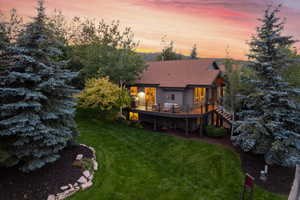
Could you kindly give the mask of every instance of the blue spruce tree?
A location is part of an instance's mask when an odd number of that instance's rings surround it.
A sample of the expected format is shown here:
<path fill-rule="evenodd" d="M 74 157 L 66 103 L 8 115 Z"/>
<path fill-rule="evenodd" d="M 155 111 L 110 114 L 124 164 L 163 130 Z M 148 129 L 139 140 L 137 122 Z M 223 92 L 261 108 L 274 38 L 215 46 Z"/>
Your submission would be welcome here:
<path fill-rule="evenodd" d="M 252 39 L 250 43 L 249 66 L 253 71 L 255 75 L 255 80 L 249 80 L 255 86 L 253 91 L 244 97 L 242 101 L 242 110 L 237 115 L 240 121 L 236 122 L 234 131 L 236 135 L 232 138 L 235 144 L 239 145 L 245 151 L 251 151 L 258 154 L 264 154 L 266 163 L 271 164 L 278 164 L 284 166 L 293 166 L 300 163 L 300 124 L 299 105 L 292 99 L 294 89 L 290 88 L 288 83 L 283 80 L 282 74 L 282 70 L 294 62 L 289 57 L 285 49 L 296 42 L 291 36 L 281 36 L 284 29 L 284 24 L 281 19 L 277 16 L 280 6 L 274 10 L 270 7 L 265 11 L 264 16 L 260 21 L 263 22 L 261 26 L 257 28 L 257 33 Z"/>
<path fill-rule="evenodd" d="M 59 152 L 66 147 L 69 142 L 77 135 L 76 126 L 74 119 L 75 107 L 75 100 L 72 96 L 76 91 L 69 85 L 71 80 L 78 75 L 64 68 L 66 61 L 61 60 L 61 53 L 60 48 L 62 44 L 57 38 L 46 22 L 45 8 L 42 0 L 39 0 L 37 9 L 38 15 L 33 18 L 33 22 L 27 24 L 24 30 L 19 36 L 16 45 L 11 45 L 1 50 L 7 61 L 5 66 L 0 68 L 0 140 L 5 139 L 10 142 L 6 149 L 13 158 L 18 161 L 21 170 L 26 172 L 34 170 L 43 166 L 47 163 L 56 161 L 59 157 Z"/>

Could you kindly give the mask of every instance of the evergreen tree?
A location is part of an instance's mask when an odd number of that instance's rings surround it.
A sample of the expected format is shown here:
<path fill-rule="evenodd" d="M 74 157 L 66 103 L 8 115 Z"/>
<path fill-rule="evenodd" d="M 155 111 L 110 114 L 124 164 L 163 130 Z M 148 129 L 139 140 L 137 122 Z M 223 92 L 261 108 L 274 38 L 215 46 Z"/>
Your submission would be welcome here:
<path fill-rule="evenodd" d="M 7 58 L 5 57 L 7 48 L 11 45 L 9 38 L 9 32 L 8 23 L 4 20 L 2 15 L 0 15 L 0 71 L 6 66 Z M 7 167 L 8 166 L 13 164 L 17 162 L 16 161 L 15 159 L 11 159 L 12 157 L 9 153 L 7 149 L 7 144 L 10 142 L 6 139 L 8 138 L 1 137 L 0 142 L 0 166 L 2 162 L 3 163 L 6 163 Z M 1 94 L 0 92 L 0 96 L 1 98 Z M 1 117 L 1 113 L 0 115 Z"/>
<path fill-rule="evenodd" d="M 174 42 L 172 41 L 171 40 L 170 44 L 164 47 L 160 55 L 157 56 L 156 60 L 159 61 L 176 60 L 181 60 L 182 58 L 180 55 L 176 54 L 175 50 L 174 52 Z"/>
<path fill-rule="evenodd" d="M 56 161 L 59 157 L 59 151 L 63 149 L 77 134 L 76 125 L 73 119 L 75 102 L 72 96 L 76 91 L 68 84 L 77 74 L 64 69 L 66 62 L 59 59 L 61 54 L 59 47 L 62 43 L 56 39 L 55 35 L 46 22 L 45 8 L 43 4 L 43 0 L 38 0 L 37 16 L 33 18 L 33 22 L 27 24 L 25 28 L 18 37 L 17 44 L 4 50 L 8 60 L 4 68 L 0 70 L 0 140 L 5 139 L 11 141 L 6 150 L 20 163 L 20 170 L 28 172 L 41 167 L 48 163 Z"/>
<path fill-rule="evenodd" d="M 249 66 L 255 73 L 256 79 L 250 82 L 255 85 L 254 91 L 247 95 L 243 100 L 243 106 L 241 111 L 237 115 L 240 121 L 236 123 L 235 133 L 239 135 L 233 137 L 234 143 L 240 145 L 243 150 L 265 155 L 265 159 L 268 164 L 277 164 L 285 166 L 293 166 L 300 163 L 300 118 L 299 111 L 300 107 L 295 103 L 291 97 L 291 93 L 293 90 L 288 87 L 288 83 L 283 80 L 281 71 L 293 62 L 284 49 L 296 42 L 289 36 L 281 36 L 284 29 L 284 24 L 281 19 L 277 16 L 280 7 L 273 9 L 270 7 L 265 11 L 263 19 L 259 19 L 263 24 L 257 28 L 257 33 L 249 44 L 250 46 L 250 52 L 249 56 L 250 62 Z"/>
<path fill-rule="evenodd" d="M 1 51 L 0 54 L 5 48 L 5 46 L 6 48 L 9 42 L 9 39 L 7 27 L 7 23 L 1 18 L 0 25 L 0 47 Z"/>
<path fill-rule="evenodd" d="M 198 59 L 197 54 L 197 47 L 195 43 L 194 45 L 191 52 L 190 57 L 192 59 Z"/>

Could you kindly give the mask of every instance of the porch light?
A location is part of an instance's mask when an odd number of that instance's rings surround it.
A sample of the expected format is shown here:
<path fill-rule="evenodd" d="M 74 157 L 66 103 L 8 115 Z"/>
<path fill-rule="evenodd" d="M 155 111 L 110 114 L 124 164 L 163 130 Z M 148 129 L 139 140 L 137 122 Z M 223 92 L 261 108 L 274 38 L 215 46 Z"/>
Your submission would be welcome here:
<path fill-rule="evenodd" d="M 143 92 L 139 92 L 138 94 L 138 98 L 139 97 L 143 98 L 145 95 L 145 93 Z"/>

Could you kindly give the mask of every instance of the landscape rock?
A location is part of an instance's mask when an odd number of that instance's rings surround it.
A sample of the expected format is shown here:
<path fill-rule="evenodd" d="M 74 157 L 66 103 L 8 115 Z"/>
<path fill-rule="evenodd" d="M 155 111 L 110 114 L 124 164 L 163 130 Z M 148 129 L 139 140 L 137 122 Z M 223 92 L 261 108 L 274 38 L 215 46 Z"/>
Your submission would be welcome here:
<path fill-rule="evenodd" d="M 61 186 L 60 188 L 61 190 L 65 190 L 69 188 L 69 186 Z"/>
<path fill-rule="evenodd" d="M 93 153 L 95 155 L 96 152 L 94 148 L 93 147 L 89 147 L 90 149 Z"/>
<path fill-rule="evenodd" d="M 80 160 L 84 157 L 83 156 L 82 154 L 78 154 L 76 157 L 76 160 Z"/>
<path fill-rule="evenodd" d="M 48 200 L 55 200 L 55 195 L 49 195 L 47 199 Z"/>
<path fill-rule="evenodd" d="M 79 183 L 83 184 L 87 183 L 87 179 L 83 176 L 82 176 L 76 181 Z"/>
<path fill-rule="evenodd" d="M 89 178 L 91 174 L 88 170 L 85 170 L 83 173 L 83 175 L 87 178 Z"/>
<path fill-rule="evenodd" d="M 84 184 L 81 185 L 81 188 L 84 190 L 92 186 L 93 183 L 91 182 L 92 181 L 88 182 Z"/>
<path fill-rule="evenodd" d="M 93 167 L 96 172 L 98 169 L 98 164 L 95 159 L 94 161 L 93 159 Z"/>

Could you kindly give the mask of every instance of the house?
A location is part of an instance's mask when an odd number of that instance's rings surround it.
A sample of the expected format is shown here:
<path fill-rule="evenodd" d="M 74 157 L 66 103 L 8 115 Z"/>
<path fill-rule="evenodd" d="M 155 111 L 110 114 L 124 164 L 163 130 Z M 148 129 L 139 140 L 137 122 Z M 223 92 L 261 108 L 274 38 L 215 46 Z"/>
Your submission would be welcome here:
<path fill-rule="evenodd" d="M 201 59 L 197 60 L 181 60 L 167 61 L 147 62 L 148 68 L 141 74 L 140 79 L 129 87 L 130 93 L 132 97 L 132 105 L 129 114 L 129 118 L 133 120 L 138 120 L 154 124 L 154 130 L 160 126 L 177 126 L 177 128 L 182 128 L 187 131 L 193 131 L 199 127 L 201 123 L 201 119 L 208 121 L 208 117 L 212 115 L 211 119 L 214 120 L 215 117 L 212 113 L 220 103 L 223 95 L 224 80 L 221 75 L 220 67 L 214 59 Z M 183 125 L 182 121 L 187 121 Z"/>

